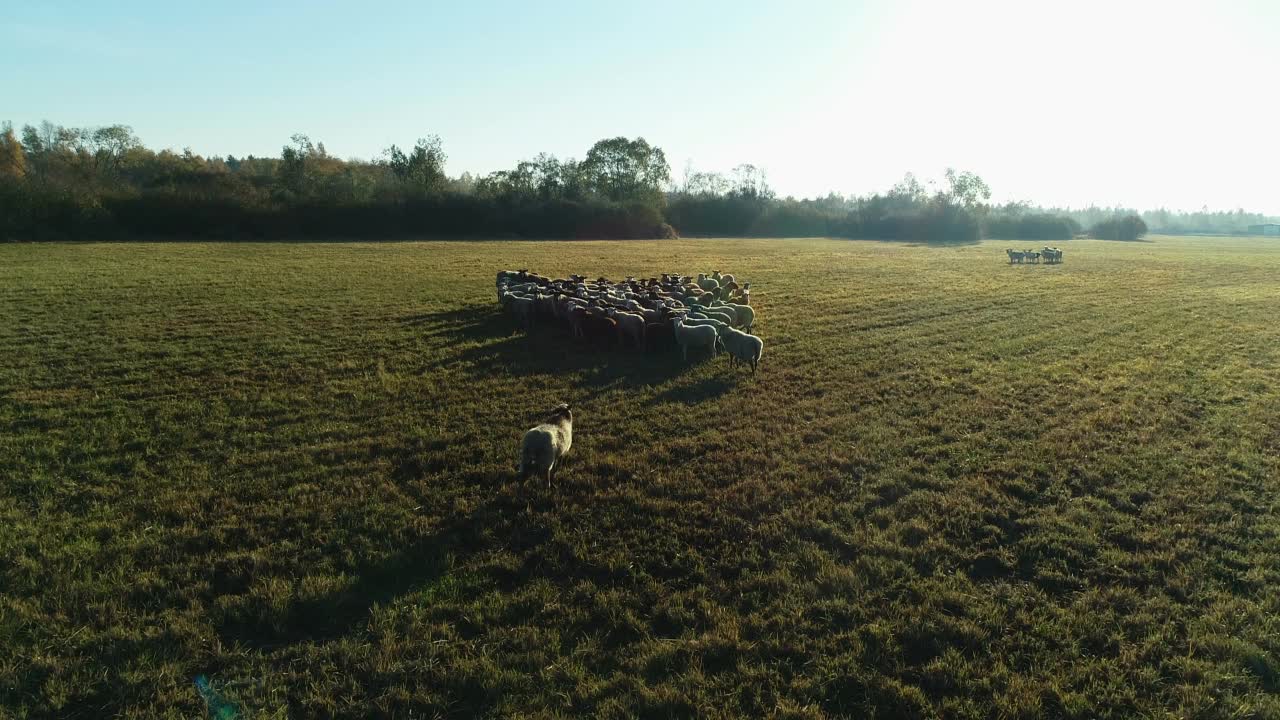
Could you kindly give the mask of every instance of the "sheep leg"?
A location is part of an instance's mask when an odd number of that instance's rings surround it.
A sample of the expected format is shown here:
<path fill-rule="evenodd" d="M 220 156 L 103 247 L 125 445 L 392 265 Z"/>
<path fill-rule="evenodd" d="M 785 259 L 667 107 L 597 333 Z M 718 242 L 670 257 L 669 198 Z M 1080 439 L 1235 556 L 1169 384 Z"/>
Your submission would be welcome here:
<path fill-rule="evenodd" d="M 553 462 L 547 469 L 545 475 L 546 477 L 547 487 L 550 488 L 552 484 L 554 469 L 555 466 Z"/>

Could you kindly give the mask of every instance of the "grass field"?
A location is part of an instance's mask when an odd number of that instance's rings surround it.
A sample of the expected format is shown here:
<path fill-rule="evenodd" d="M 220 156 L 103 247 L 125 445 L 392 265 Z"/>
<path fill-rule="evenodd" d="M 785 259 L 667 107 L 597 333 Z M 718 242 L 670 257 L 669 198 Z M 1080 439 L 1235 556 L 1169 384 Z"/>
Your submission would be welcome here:
<path fill-rule="evenodd" d="M 1062 266 L 1008 266 L 1001 242 L 947 249 L 845 241 L 710 240 L 661 242 L 305 244 L 0 245 L 0 718 L 195 717 L 205 710 L 192 679 L 203 673 L 250 717 L 382 716 L 817 717 L 1280 717 L 1280 245 L 1262 240 L 1157 237 L 1146 243 L 1069 242 Z M 608 276 L 722 269 L 751 281 L 765 349 L 760 373 L 731 372 L 725 358 L 696 363 L 577 348 L 556 330 L 524 337 L 495 309 L 494 272 L 514 268 Z M 520 433 L 561 399 L 575 405 L 574 447 L 553 488 L 512 482 Z"/>

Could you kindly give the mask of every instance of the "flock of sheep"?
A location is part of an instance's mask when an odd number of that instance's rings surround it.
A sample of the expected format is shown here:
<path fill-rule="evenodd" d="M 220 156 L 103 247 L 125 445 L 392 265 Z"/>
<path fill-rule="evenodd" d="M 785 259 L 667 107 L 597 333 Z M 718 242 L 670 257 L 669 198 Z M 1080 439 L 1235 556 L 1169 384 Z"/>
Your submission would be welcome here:
<path fill-rule="evenodd" d="M 729 355 L 731 367 L 740 361 L 751 364 L 753 374 L 762 356 L 763 340 L 750 333 L 756 314 L 750 303 L 750 283 L 738 284 L 732 275 L 715 272 L 692 277 L 670 274 L 644 279 L 629 277 L 615 284 L 602 277 L 592 280 L 573 274 L 567 279 L 550 279 L 525 270 L 497 272 L 497 297 L 501 307 L 527 330 L 550 323 L 567 327 L 574 338 L 605 346 L 631 347 L 640 352 L 659 352 L 679 348 L 686 362 L 690 351 L 707 351 L 714 357 L 722 348 Z"/>
<path fill-rule="evenodd" d="M 1027 250 L 1019 251 L 1011 249 L 1006 250 L 1009 257 L 1010 264 L 1015 264 L 1030 263 L 1034 264 L 1039 263 L 1042 258 L 1045 264 L 1054 264 L 1061 263 L 1063 255 L 1062 250 L 1055 248 L 1051 248 L 1047 246 L 1038 251 L 1032 250 Z"/>

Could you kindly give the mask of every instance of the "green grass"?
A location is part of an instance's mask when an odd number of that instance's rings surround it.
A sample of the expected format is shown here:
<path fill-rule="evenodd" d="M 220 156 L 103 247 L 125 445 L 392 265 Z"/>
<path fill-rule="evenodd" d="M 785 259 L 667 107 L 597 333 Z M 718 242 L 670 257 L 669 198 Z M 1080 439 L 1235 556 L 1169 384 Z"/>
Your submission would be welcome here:
<path fill-rule="evenodd" d="M 1280 706 L 1280 247 L 1263 240 L 1154 238 L 1146 243 L 1070 242 L 1063 266 L 1009 267 L 1000 242 L 950 249 L 829 240 L 521 243 L 12 245 L 0 249 L 0 718 L 193 717 L 204 711 L 192 678 L 204 673 L 251 717 L 371 716 L 828 717 L 1277 717 Z M 724 269 L 751 280 L 765 349 L 760 373 L 731 372 L 725 358 L 695 364 L 576 348 L 555 331 L 524 338 L 497 312 L 492 286 L 498 268 L 596 276 Z M 576 406 L 575 445 L 553 488 L 512 482 L 520 433 L 562 399 Z"/>

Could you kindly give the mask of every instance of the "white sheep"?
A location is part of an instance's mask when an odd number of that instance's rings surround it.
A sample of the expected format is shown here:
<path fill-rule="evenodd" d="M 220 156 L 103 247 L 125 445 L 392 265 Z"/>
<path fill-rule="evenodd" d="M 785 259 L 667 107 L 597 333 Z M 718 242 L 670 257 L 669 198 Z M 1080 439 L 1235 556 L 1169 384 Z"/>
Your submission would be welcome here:
<path fill-rule="evenodd" d="M 554 295 L 539 293 L 535 294 L 535 310 L 545 316 L 555 316 L 556 301 Z"/>
<path fill-rule="evenodd" d="M 556 465 L 570 450 L 572 443 L 572 415 L 568 403 L 561 403 L 553 412 L 547 421 L 527 431 L 522 440 L 518 473 L 518 479 L 522 481 L 531 475 L 543 476 L 550 487 Z"/>
<path fill-rule="evenodd" d="M 734 313 L 736 320 L 735 325 L 749 332 L 754 324 L 755 312 L 752 306 L 733 303 L 726 303 L 718 307 L 728 309 Z"/>
<path fill-rule="evenodd" d="M 729 328 L 720 333 L 721 341 L 730 357 L 730 363 L 732 367 L 739 361 L 750 363 L 753 375 L 762 356 L 763 348 L 763 342 L 760 337 Z"/>
<path fill-rule="evenodd" d="M 719 286 L 719 282 L 714 279 L 709 277 L 704 274 L 699 274 L 697 282 L 697 286 L 705 291 L 711 291 L 718 290 Z"/>
<path fill-rule="evenodd" d="M 718 355 L 718 333 L 715 327 L 704 325 L 686 325 L 683 318 L 677 317 L 672 320 L 675 337 L 681 348 L 683 360 L 688 361 L 688 351 L 690 347 L 697 348 L 705 347 L 710 349 L 713 356 Z"/>
<path fill-rule="evenodd" d="M 684 317 L 685 324 L 691 326 L 698 325 L 714 327 L 718 332 L 723 329 L 730 327 L 728 324 L 716 319 L 709 318 L 698 314 L 690 313 Z"/>
<path fill-rule="evenodd" d="M 501 295 L 501 306 L 528 328 L 532 325 L 535 312 L 535 301 L 531 298 L 510 292 L 506 292 Z"/>
<path fill-rule="evenodd" d="M 700 313 L 702 316 L 714 319 L 729 325 L 733 325 L 737 324 L 736 314 L 733 312 L 724 308 L 715 308 L 704 306 L 696 306 L 693 311 Z"/>
<path fill-rule="evenodd" d="M 630 337 L 638 349 L 644 351 L 645 328 L 646 321 L 643 315 L 621 311 L 614 308 L 608 308 L 607 315 L 616 321 L 620 342 L 622 337 Z"/>

